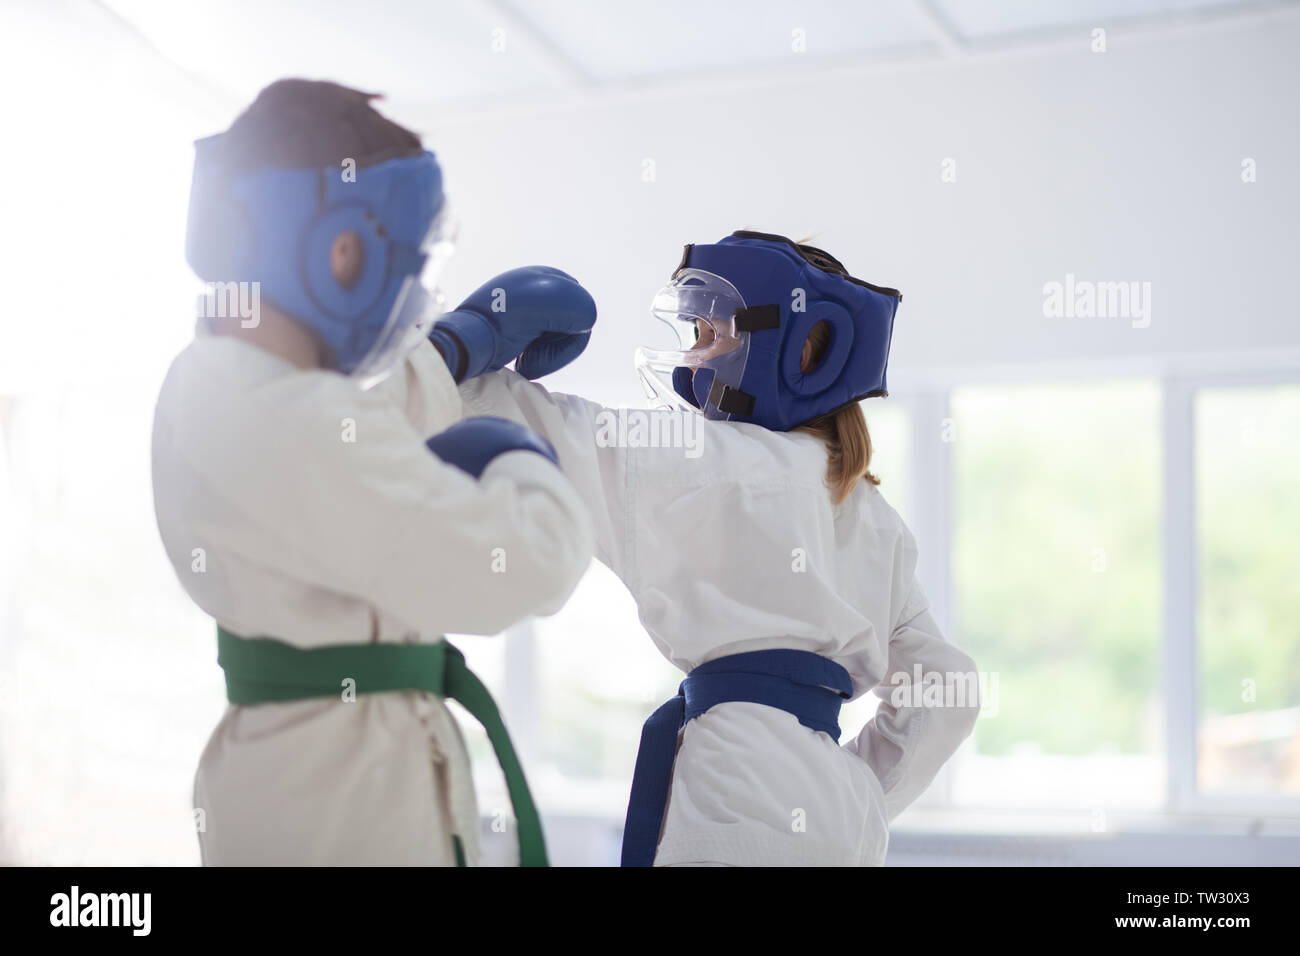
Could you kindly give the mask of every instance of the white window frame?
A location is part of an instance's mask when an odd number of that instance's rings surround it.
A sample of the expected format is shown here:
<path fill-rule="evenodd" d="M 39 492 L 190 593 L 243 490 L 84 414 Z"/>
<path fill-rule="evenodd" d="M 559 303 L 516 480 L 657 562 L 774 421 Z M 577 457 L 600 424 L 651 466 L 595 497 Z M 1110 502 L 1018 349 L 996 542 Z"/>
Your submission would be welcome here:
<path fill-rule="evenodd" d="M 1265 368 L 1256 370 L 1201 371 L 1167 375 L 1162 379 L 1164 436 L 1163 566 L 1165 579 L 1163 625 L 1166 744 L 1168 763 L 1167 810 L 1201 813 L 1244 813 L 1300 817 L 1300 797 L 1204 793 L 1200 790 L 1198 768 L 1199 700 L 1197 696 L 1199 635 L 1197 624 L 1200 580 L 1197 560 L 1195 404 L 1197 393 L 1209 389 L 1254 388 L 1300 384 L 1300 369 Z"/>
<path fill-rule="evenodd" d="M 912 514 L 909 519 L 922 557 L 918 572 L 944 634 L 953 635 L 951 612 L 953 593 L 951 568 L 952 520 L 952 456 L 949 442 L 917 440 L 928 429 L 939 429 L 951 415 L 951 393 L 956 387 L 1007 384 L 1053 384 L 1063 382 L 1155 382 L 1161 397 L 1162 486 L 1161 533 L 1163 584 L 1161 619 L 1162 685 L 1165 715 L 1166 813 L 1241 813 L 1300 818 L 1300 797 L 1218 794 L 1203 793 L 1199 788 L 1197 752 L 1199 727 L 1198 674 L 1197 670 L 1199 585 L 1197 561 L 1195 403 L 1197 393 L 1206 389 L 1265 387 L 1300 383 L 1300 364 L 1281 355 L 1271 361 L 1227 360 L 1232 367 L 1221 371 L 1207 367 L 1207 360 L 1192 359 L 1171 370 L 1138 360 L 1121 366 L 1080 363 L 939 374 L 918 388 L 890 396 L 905 407 L 912 439 L 912 466 L 908 477 Z M 951 790 L 956 761 L 949 761 L 919 805 L 952 808 Z"/>

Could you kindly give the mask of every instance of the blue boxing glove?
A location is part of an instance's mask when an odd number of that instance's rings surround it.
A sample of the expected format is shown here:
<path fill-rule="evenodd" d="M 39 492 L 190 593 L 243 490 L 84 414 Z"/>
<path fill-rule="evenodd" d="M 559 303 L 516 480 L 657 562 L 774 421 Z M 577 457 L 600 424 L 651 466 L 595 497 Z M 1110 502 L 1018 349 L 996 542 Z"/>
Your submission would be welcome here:
<path fill-rule="evenodd" d="M 579 355 L 586 346 L 597 315 L 593 298 L 573 277 L 557 269 L 541 266 L 517 268 L 494 278 L 470 295 L 457 309 L 438 319 L 429 337 L 443 355 L 457 382 L 499 369 L 515 358 L 517 371 L 531 380 L 560 369 Z"/>
<path fill-rule="evenodd" d="M 549 441 L 529 428 L 504 418 L 482 416 L 464 419 L 428 440 L 425 445 L 439 458 L 476 478 L 480 477 L 487 465 L 498 456 L 507 452 L 521 450 L 540 454 L 558 466 L 558 458 L 555 450 Z"/>

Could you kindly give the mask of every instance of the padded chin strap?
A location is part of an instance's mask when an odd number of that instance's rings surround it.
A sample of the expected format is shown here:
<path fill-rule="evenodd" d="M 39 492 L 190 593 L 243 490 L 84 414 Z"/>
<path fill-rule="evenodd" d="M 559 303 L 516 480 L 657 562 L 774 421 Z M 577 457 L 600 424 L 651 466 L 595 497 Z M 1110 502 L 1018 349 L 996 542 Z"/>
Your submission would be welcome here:
<path fill-rule="evenodd" d="M 754 396 L 739 389 L 724 384 L 714 379 L 708 397 L 708 403 L 723 413 L 748 417 L 752 414 L 755 402 Z"/>

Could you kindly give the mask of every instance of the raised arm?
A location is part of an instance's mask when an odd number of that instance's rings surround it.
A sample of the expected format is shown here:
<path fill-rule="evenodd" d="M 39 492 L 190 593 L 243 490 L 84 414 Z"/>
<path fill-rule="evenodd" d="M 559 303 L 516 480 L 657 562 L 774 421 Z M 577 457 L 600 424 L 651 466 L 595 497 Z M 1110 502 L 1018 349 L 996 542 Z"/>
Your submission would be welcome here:
<path fill-rule="evenodd" d="M 384 395 L 369 393 L 349 405 L 342 421 L 332 407 L 288 408 L 272 388 L 263 397 L 241 404 L 241 416 L 205 415 L 197 402 L 191 426 L 206 437 L 189 448 L 200 456 L 189 464 L 203 471 L 212 487 L 224 489 L 228 509 L 244 513 L 238 521 L 215 516 L 202 531 L 214 542 L 275 573 L 365 601 L 415 628 L 446 632 L 493 634 L 527 615 L 552 613 L 563 604 L 590 562 L 592 547 L 590 520 L 580 498 L 553 461 L 533 448 L 502 443 L 481 459 L 477 477 L 443 445 L 431 450 L 403 412 Z M 205 451 L 230 447 L 234 437 L 212 434 L 229 428 L 256 451 L 260 467 L 251 470 L 230 457 Z M 275 423 L 285 413 L 296 423 L 291 429 Z"/>
<path fill-rule="evenodd" d="M 460 387 L 460 396 L 467 414 L 502 416 L 527 426 L 547 438 L 556 449 L 559 463 L 592 517 L 597 558 L 622 577 L 629 568 L 631 559 L 627 520 L 633 506 L 634 490 L 629 478 L 629 449 L 620 443 L 616 426 L 617 412 L 576 396 L 551 392 L 507 369 L 469 380 Z"/>

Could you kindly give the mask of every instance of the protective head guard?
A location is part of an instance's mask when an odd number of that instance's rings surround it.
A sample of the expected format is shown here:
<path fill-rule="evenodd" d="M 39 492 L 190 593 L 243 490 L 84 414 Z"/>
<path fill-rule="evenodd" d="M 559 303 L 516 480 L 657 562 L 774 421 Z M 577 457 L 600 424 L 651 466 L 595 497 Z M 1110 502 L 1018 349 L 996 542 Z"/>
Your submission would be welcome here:
<path fill-rule="evenodd" d="M 825 252 L 776 235 L 739 231 L 713 245 L 687 245 L 677 271 L 653 301 L 651 311 L 679 334 L 679 350 L 637 349 L 637 368 L 650 399 L 668 407 L 690 404 L 712 419 L 748 422 L 781 432 L 865 398 L 886 395 L 886 369 L 894 319 L 901 293 L 851 277 L 841 263 Z M 828 324 L 830 336 L 818 366 L 807 374 L 801 370 L 802 347 L 810 331 L 821 321 Z M 701 338 L 697 319 L 708 325 Z"/>
<path fill-rule="evenodd" d="M 332 354 L 334 367 L 368 387 L 387 375 L 403 355 L 423 338 L 443 307 L 433 284 L 453 244 L 439 166 L 432 152 L 362 167 L 346 180 L 340 167 L 296 169 L 268 168 L 240 175 L 231 173 L 221 134 L 197 141 L 187 236 L 187 260 L 200 278 L 212 283 L 241 282 L 258 283 L 259 295 L 310 327 Z M 360 269 L 344 283 L 331 271 L 331 250 L 336 236 L 354 232 L 360 247 Z"/>

